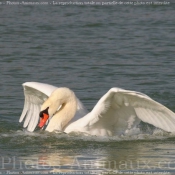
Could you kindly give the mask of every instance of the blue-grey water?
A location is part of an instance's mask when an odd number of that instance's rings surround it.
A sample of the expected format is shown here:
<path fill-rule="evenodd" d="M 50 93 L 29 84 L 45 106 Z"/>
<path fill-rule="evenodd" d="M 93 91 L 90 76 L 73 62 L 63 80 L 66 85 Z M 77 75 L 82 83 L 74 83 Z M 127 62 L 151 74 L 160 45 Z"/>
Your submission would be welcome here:
<path fill-rule="evenodd" d="M 169 0 L 169 5 L 154 5 L 153 0 L 151 5 L 79 5 L 53 5 L 53 3 L 46 5 L 17 5 L 7 4 L 7 0 L 0 4 L 0 173 L 27 174 L 144 174 L 175 174 L 175 137 L 170 134 L 163 134 L 159 133 L 152 136 L 142 135 L 135 138 L 126 138 L 122 140 L 115 138 L 104 139 L 95 137 L 86 137 L 71 135 L 51 133 L 47 133 L 43 131 L 36 131 L 33 133 L 29 133 L 23 130 L 22 125 L 18 121 L 23 108 L 24 99 L 23 90 L 21 84 L 28 81 L 33 81 L 46 83 L 58 86 L 65 86 L 72 89 L 87 108 L 90 111 L 101 96 L 105 93 L 112 87 L 118 87 L 143 92 L 175 112 L 175 4 Z"/>

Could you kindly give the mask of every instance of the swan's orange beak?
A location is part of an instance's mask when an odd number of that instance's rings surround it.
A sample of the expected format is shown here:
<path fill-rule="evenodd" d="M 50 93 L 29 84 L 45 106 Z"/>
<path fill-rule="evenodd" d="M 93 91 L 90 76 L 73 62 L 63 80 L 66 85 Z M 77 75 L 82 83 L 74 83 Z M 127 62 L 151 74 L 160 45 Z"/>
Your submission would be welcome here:
<path fill-rule="evenodd" d="M 45 124 L 49 117 L 49 115 L 45 113 L 44 112 L 42 117 L 40 117 L 40 121 L 38 125 L 38 127 L 42 128 Z"/>

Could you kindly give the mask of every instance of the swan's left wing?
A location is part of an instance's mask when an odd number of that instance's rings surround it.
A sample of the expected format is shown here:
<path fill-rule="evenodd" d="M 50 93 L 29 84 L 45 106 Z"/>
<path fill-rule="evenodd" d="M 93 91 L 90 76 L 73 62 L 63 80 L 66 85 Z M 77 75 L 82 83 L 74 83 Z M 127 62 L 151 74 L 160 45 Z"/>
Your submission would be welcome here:
<path fill-rule="evenodd" d="M 24 122 L 23 127 L 26 128 L 27 126 L 27 130 L 31 132 L 33 132 L 37 125 L 39 120 L 39 116 L 40 108 L 41 106 L 44 102 L 57 87 L 47 84 L 35 82 L 28 82 L 23 84 L 24 93 L 25 99 L 23 111 L 19 120 L 19 122 L 22 122 L 24 119 Z"/>
<path fill-rule="evenodd" d="M 139 92 L 131 91 L 118 88 L 112 88 L 100 99 L 91 112 L 81 119 L 77 121 L 76 126 L 80 126 L 73 129 L 79 128 L 77 130 L 83 131 L 89 133 L 93 135 L 111 135 L 120 134 L 135 127 L 141 121 L 151 124 L 166 131 L 171 132 L 175 132 L 175 114 L 170 110 L 161 104 L 155 101 L 146 95 Z"/>

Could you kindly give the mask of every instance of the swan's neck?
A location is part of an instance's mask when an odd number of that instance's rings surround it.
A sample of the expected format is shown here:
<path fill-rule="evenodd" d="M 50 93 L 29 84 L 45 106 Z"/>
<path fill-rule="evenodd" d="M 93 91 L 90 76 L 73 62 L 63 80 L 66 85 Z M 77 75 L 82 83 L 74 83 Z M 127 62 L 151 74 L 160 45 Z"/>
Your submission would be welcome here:
<path fill-rule="evenodd" d="M 65 127 L 69 124 L 70 120 L 74 117 L 77 109 L 77 102 L 76 97 L 74 93 L 72 93 L 70 97 L 69 95 L 69 98 L 65 99 L 65 101 L 60 105 L 62 105 L 61 107 L 54 115 L 50 120 L 50 121 L 46 129 L 47 131 L 51 132 L 55 130 L 64 131 Z"/>

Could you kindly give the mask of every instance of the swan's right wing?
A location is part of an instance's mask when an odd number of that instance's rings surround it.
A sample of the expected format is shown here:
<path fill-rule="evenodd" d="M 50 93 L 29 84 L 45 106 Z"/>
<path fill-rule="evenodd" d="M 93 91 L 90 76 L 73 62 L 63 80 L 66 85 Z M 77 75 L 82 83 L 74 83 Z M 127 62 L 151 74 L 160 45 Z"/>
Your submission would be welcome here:
<path fill-rule="evenodd" d="M 175 114 L 170 110 L 161 104 L 155 101 L 146 95 L 139 92 L 126 90 L 118 88 L 112 88 L 104 95 L 100 99 L 91 112 L 81 119 L 75 122 L 68 127 L 66 132 L 79 131 L 88 133 L 92 135 L 99 135 L 103 136 L 108 135 L 108 136 L 115 135 L 119 135 L 130 131 L 136 128 L 140 121 L 142 121 L 150 124 L 169 132 L 175 132 Z"/>
<path fill-rule="evenodd" d="M 157 102 L 146 95 L 142 93 L 139 92 L 126 90 L 118 88 L 112 88 L 102 97 L 94 108 L 91 113 L 91 119 L 89 120 L 89 124 L 90 126 L 94 126 L 99 124 L 103 124 L 103 126 L 107 127 L 107 124 L 113 124 L 113 126 L 117 126 L 120 127 L 120 125 L 126 125 L 128 130 L 129 129 L 133 127 L 132 126 L 135 120 L 141 120 L 146 123 L 148 123 L 155 126 L 155 127 L 160 128 L 168 132 L 175 132 L 175 113 L 163 105 Z M 118 121 L 121 121 L 119 126 Z M 106 121 L 106 123 L 103 122 Z"/>
<path fill-rule="evenodd" d="M 37 125 L 39 120 L 40 107 L 44 102 L 51 94 L 57 87 L 48 84 L 33 82 L 28 82 L 23 84 L 24 93 L 25 99 L 23 111 L 19 120 L 19 122 L 22 122 L 24 119 L 24 122 L 23 127 L 26 128 L 27 126 L 27 130 L 31 132 L 33 132 Z"/>

